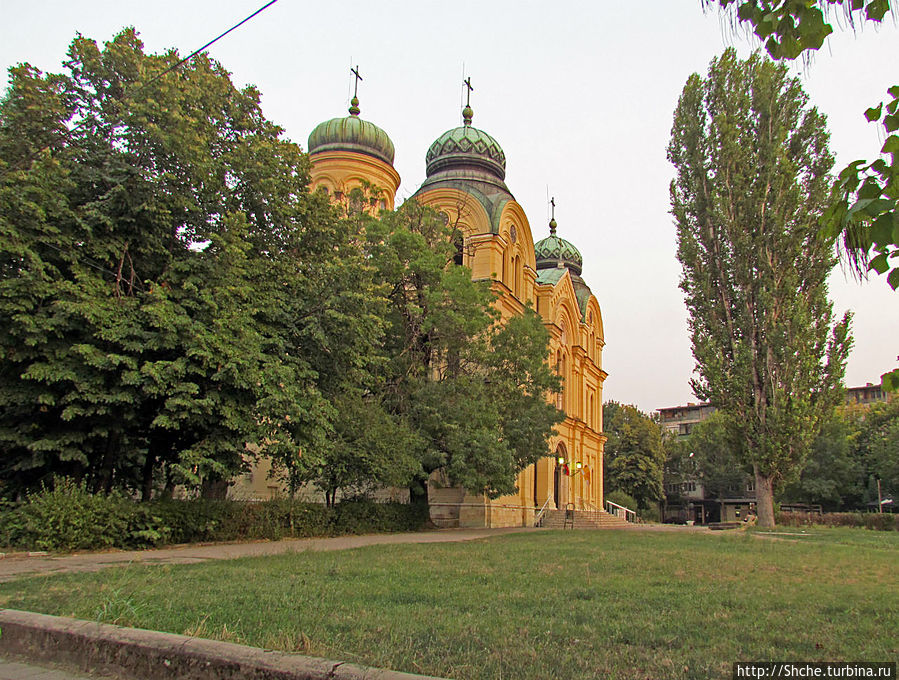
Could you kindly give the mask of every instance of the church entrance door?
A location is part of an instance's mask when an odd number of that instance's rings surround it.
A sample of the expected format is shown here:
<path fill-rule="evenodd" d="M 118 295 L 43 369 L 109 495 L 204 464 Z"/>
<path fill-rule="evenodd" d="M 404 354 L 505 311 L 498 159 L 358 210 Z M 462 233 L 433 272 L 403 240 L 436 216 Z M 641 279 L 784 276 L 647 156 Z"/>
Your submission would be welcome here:
<path fill-rule="evenodd" d="M 553 490 L 555 503 L 557 509 L 562 509 L 563 505 L 561 499 L 561 485 L 562 469 L 557 461 L 554 468 L 554 485 Z"/>

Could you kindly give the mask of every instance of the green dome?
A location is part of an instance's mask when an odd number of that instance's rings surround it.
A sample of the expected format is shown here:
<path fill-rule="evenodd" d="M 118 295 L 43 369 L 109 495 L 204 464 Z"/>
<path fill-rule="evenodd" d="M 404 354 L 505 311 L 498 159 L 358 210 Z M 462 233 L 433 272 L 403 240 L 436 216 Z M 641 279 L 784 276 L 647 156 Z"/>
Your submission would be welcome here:
<path fill-rule="evenodd" d="M 351 115 L 347 117 L 331 119 L 318 125 L 309 136 L 307 149 L 310 154 L 327 151 L 351 151 L 365 154 L 379 159 L 392 166 L 395 155 L 395 148 L 387 133 L 375 125 L 358 117 L 358 101 L 354 96 L 353 105 L 350 109 Z"/>
<path fill-rule="evenodd" d="M 497 141 L 485 132 L 471 126 L 468 122 L 471 118 L 466 118 L 467 124 L 447 131 L 440 136 L 430 147 L 426 156 L 426 173 L 428 177 L 443 170 L 472 168 L 486 171 L 500 180 L 505 178 L 505 154 Z"/>
<path fill-rule="evenodd" d="M 581 274 L 583 259 L 581 254 L 575 246 L 566 240 L 556 236 L 556 226 L 554 218 L 550 224 L 551 232 L 550 236 L 541 240 L 535 244 L 536 265 L 538 270 L 562 266 L 569 268 L 576 274 Z"/>

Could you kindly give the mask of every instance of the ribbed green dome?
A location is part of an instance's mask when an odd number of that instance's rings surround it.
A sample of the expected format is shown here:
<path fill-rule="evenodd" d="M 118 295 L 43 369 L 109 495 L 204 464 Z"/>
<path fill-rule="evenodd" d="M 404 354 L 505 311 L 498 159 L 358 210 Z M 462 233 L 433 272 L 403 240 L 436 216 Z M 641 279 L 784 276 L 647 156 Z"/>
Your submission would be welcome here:
<path fill-rule="evenodd" d="M 497 141 L 485 132 L 467 124 L 444 132 L 430 147 L 426 156 L 426 173 L 428 177 L 442 170 L 454 168 L 476 167 L 486 171 L 502 180 L 505 176 L 505 154 Z"/>
<path fill-rule="evenodd" d="M 551 234 L 535 244 L 536 265 L 538 270 L 554 267 L 561 265 L 573 270 L 577 274 L 581 273 L 583 262 L 582 255 L 576 247 L 566 240 L 556 236 L 556 224 L 554 219 L 550 222 Z"/>
<path fill-rule="evenodd" d="M 309 136 L 307 149 L 310 154 L 331 150 L 360 152 L 379 159 L 392 166 L 395 155 L 395 148 L 387 133 L 375 125 L 358 117 L 358 101 L 354 98 L 349 117 L 331 119 L 318 125 Z"/>

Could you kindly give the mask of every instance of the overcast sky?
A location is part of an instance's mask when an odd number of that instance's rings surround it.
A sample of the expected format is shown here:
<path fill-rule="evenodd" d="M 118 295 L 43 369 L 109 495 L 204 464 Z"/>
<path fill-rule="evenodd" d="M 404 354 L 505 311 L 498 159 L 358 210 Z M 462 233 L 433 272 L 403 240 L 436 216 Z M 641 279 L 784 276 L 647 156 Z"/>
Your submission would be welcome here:
<path fill-rule="evenodd" d="M 559 233 L 584 253 L 584 277 L 599 300 L 605 326 L 604 368 L 609 374 L 603 396 L 651 410 L 695 400 L 689 387 L 693 364 L 675 254 L 675 231 L 670 214 L 668 187 L 674 172 L 665 157 L 674 107 L 688 75 L 706 72 L 709 61 L 731 44 L 745 56 L 756 44 L 725 29 L 716 13 L 703 14 L 698 0 L 656 0 L 652 2 L 595 2 L 508 0 L 433 2 L 428 0 L 315 2 L 281 0 L 208 50 L 228 69 L 237 85 L 255 84 L 261 91 L 264 113 L 305 149 L 308 135 L 318 122 L 345 114 L 351 92 L 350 64 L 359 64 L 362 117 L 382 127 L 396 144 L 396 168 L 402 177 L 399 200 L 409 197 L 425 178 L 425 154 L 433 139 L 461 122 L 462 72 L 472 77 L 474 124 L 496 138 L 507 154 L 507 185 L 528 214 L 535 242 L 548 234 L 547 193 L 555 197 Z M 16 2 L 0 0 L 0 68 L 26 61 L 45 71 L 59 71 L 68 45 L 77 32 L 103 42 L 127 25 L 137 27 L 149 53 L 176 47 L 185 56 L 263 5 L 263 0 L 49 1 Z M 865 122 L 862 111 L 886 98 L 885 89 L 895 83 L 899 35 L 894 21 L 877 30 L 839 31 L 805 70 L 796 69 L 815 105 L 827 115 L 838 169 L 854 159 L 873 157 L 883 142 L 877 126 Z M 898 365 L 899 293 L 892 293 L 883 277 L 856 284 L 837 270 L 830 280 L 835 313 L 853 310 L 855 346 L 848 365 L 847 384 L 862 385 Z"/>

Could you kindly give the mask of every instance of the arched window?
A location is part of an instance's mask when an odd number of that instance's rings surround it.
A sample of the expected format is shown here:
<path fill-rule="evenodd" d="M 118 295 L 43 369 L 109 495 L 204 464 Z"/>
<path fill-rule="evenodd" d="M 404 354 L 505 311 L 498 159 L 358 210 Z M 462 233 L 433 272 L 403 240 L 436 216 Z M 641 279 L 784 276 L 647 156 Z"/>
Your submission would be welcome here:
<path fill-rule="evenodd" d="M 364 193 L 360 187 L 354 187 L 348 194 L 349 199 L 348 208 L 348 212 L 353 215 L 357 215 L 363 211 L 365 199 Z"/>
<path fill-rule="evenodd" d="M 560 401 L 559 408 L 562 410 L 566 410 L 568 402 L 568 370 L 567 351 L 566 353 L 562 353 L 560 363 L 560 369 L 559 373 L 562 380 L 560 395 Z"/>
<path fill-rule="evenodd" d="M 516 254 L 513 259 L 513 282 L 512 289 L 515 296 L 520 297 L 521 287 L 520 278 L 521 280 L 521 256 Z"/>
<path fill-rule="evenodd" d="M 453 241 L 455 248 L 453 259 L 454 264 L 458 266 L 462 265 L 464 261 L 464 238 L 463 234 L 460 230 L 456 230 L 453 235 Z"/>
<path fill-rule="evenodd" d="M 560 350 L 556 352 L 554 359 L 554 367 L 557 375 L 561 377 L 563 376 L 562 369 L 562 353 Z M 562 411 L 563 405 L 563 384 L 560 384 L 559 389 L 555 396 L 556 408 Z"/>

